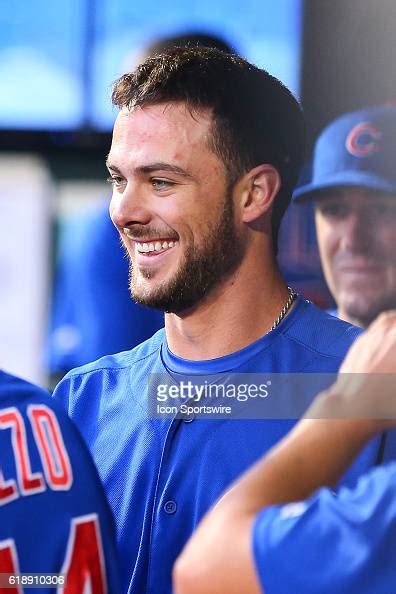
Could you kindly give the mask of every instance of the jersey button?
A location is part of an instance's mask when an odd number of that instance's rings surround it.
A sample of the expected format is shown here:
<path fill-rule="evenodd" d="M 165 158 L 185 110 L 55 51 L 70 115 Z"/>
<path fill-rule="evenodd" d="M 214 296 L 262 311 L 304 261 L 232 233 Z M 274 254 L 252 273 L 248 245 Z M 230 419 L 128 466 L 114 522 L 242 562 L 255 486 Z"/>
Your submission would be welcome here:
<path fill-rule="evenodd" d="M 165 502 L 163 508 L 166 513 L 170 515 L 175 513 L 177 509 L 177 505 L 175 501 L 171 500 L 169 500 Z"/>
<path fill-rule="evenodd" d="M 194 415 L 190 415 L 192 416 L 186 417 L 183 419 L 184 423 L 189 423 L 193 422 L 195 418 Z"/>

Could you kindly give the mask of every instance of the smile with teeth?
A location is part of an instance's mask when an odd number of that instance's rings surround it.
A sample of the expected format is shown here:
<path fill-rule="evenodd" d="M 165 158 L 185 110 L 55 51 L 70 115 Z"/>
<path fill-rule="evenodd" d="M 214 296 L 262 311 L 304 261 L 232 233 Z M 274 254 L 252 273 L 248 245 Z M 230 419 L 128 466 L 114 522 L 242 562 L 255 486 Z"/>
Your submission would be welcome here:
<path fill-rule="evenodd" d="M 142 243 L 136 242 L 137 249 L 139 253 L 144 253 L 155 252 L 157 253 L 166 251 L 174 247 L 178 244 L 178 241 L 156 241 L 154 242 L 146 242 Z"/>

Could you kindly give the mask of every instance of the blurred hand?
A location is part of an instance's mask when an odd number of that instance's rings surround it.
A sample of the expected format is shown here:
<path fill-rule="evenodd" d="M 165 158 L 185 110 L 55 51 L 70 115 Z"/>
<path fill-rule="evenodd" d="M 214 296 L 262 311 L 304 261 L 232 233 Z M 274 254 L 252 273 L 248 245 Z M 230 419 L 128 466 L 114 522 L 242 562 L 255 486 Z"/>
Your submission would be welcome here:
<path fill-rule="evenodd" d="M 390 311 L 381 314 L 355 342 L 350 349 L 341 367 L 335 387 L 337 394 L 341 393 L 346 407 L 346 416 L 354 416 L 358 418 L 372 419 L 377 425 L 379 430 L 388 428 L 396 425 L 396 311 Z"/>
<path fill-rule="evenodd" d="M 385 313 L 382 313 L 354 343 L 350 349 L 339 371 L 341 373 L 394 373 L 396 377 L 396 311 L 393 310 Z"/>

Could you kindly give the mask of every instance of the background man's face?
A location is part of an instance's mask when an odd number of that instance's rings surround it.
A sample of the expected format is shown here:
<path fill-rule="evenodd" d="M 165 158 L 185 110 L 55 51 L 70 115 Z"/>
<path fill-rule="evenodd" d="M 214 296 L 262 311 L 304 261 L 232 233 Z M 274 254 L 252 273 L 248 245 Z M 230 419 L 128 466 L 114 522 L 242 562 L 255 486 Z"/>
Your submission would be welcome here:
<path fill-rule="evenodd" d="M 396 307 L 396 196 L 371 190 L 354 187 L 341 187 L 322 191 L 315 204 L 315 219 L 320 255 L 326 280 L 337 304 L 340 317 L 364 327 L 381 311 Z"/>
<path fill-rule="evenodd" d="M 232 198 L 229 194 L 225 168 L 221 160 L 210 150 L 208 142 L 211 132 L 211 114 L 207 110 L 192 115 L 182 103 L 172 103 L 121 111 L 116 121 L 108 165 L 113 182 L 113 194 L 110 209 L 111 216 L 120 233 L 131 262 L 131 292 L 135 300 L 143 304 L 170 312 L 180 312 L 196 304 L 215 286 L 238 265 L 243 255 L 243 247 L 234 225 Z"/>

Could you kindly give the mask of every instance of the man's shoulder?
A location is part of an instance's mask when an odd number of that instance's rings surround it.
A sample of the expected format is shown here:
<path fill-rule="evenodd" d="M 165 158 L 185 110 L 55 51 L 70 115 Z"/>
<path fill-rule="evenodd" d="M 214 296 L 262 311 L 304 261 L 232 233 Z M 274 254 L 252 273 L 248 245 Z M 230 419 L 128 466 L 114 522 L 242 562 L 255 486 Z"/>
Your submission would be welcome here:
<path fill-rule="evenodd" d="M 294 316 L 293 322 L 286 329 L 284 333 L 287 338 L 304 347 L 326 357 L 344 358 L 346 352 L 357 337 L 363 330 L 349 323 L 339 319 L 315 306 L 313 303 L 307 300 L 301 300 L 299 315 Z"/>
<path fill-rule="evenodd" d="M 129 369 L 137 366 L 141 367 L 150 362 L 151 359 L 157 355 L 164 338 L 164 330 L 163 328 L 158 331 L 149 339 L 130 350 L 102 357 L 97 360 L 82 366 L 76 368 L 68 372 L 62 382 L 65 380 L 106 371 L 110 372 L 112 371 L 116 372 L 125 369 Z"/>

